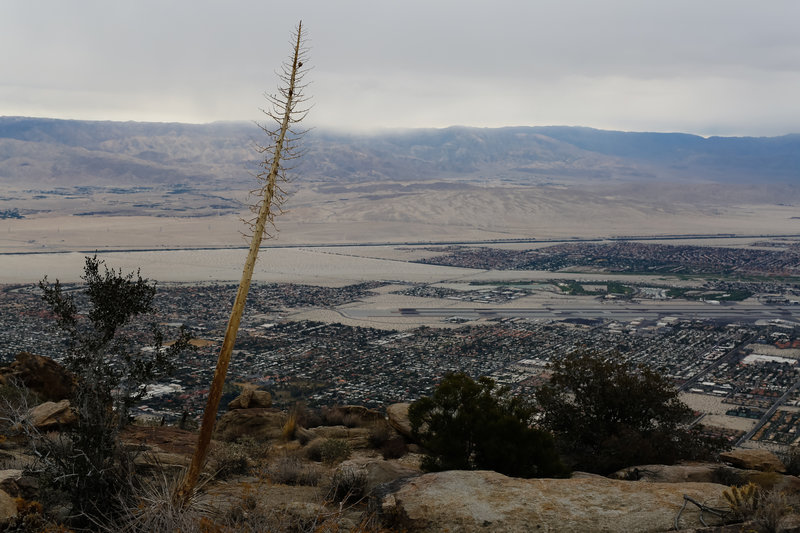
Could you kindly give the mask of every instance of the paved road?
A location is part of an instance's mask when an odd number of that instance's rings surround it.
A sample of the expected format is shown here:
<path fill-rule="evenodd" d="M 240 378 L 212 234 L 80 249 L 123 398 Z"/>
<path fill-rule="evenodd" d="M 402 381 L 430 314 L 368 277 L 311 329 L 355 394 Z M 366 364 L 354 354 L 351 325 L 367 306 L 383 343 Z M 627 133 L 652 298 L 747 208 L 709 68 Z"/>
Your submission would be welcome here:
<path fill-rule="evenodd" d="M 773 415 L 777 410 L 800 385 L 800 381 L 798 381 L 784 393 L 782 397 L 775 401 L 772 405 L 759 420 L 753 428 L 739 439 L 736 443 L 736 446 L 740 446 L 755 435 L 755 434 Z"/>
<path fill-rule="evenodd" d="M 305 244 L 289 243 L 275 243 L 267 242 L 262 244 L 262 248 L 314 248 L 412 246 L 476 245 L 489 246 L 499 244 L 522 244 L 599 242 L 608 241 L 671 241 L 706 239 L 792 238 L 800 237 L 800 234 L 669 234 L 665 235 L 641 235 L 581 238 L 577 237 L 565 238 L 554 238 L 538 239 L 534 237 L 484 240 L 442 240 L 379 242 L 356 242 L 310 243 Z M 246 250 L 248 246 L 214 246 L 209 247 L 149 248 L 132 248 L 128 249 L 118 248 L 79 250 L 30 250 L 10 252 L 0 252 L 0 255 L 29 255 L 63 253 L 80 253 L 85 254 L 104 253 L 155 252 L 220 250 L 225 249 L 239 249 Z"/>
<path fill-rule="evenodd" d="M 754 336 L 747 336 L 733 348 L 721 357 L 718 358 L 705 368 L 693 376 L 679 387 L 678 388 L 679 391 L 684 391 L 688 389 L 705 377 L 711 370 L 717 367 L 724 362 L 728 362 L 734 359 L 740 355 L 741 347 L 747 345 L 753 340 Z"/>

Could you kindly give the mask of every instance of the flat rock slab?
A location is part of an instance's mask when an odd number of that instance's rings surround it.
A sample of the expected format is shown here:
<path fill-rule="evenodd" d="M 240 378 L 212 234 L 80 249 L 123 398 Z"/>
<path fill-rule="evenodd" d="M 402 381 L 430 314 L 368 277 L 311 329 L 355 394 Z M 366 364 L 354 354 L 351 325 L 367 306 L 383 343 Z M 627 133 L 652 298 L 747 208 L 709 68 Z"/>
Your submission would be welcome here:
<path fill-rule="evenodd" d="M 424 475 L 404 482 L 384 493 L 374 503 L 385 525 L 417 532 L 484 532 L 493 531 L 516 532 L 661 532 L 673 529 L 675 519 L 684 502 L 684 494 L 707 505 L 724 508 L 722 493 L 726 486 L 710 483 L 645 483 L 596 478 L 550 479 L 514 479 L 491 471 L 449 471 Z M 681 514 L 680 528 L 701 527 L 698 508 L 690 504 Z M 709 525 L 715 524 L 715 518 L 705 513 L 704 518 Z"/>
<path fill-rule="evenodd" d="M 768 450 L 758 449 L 750 449 L 736 448 L 719 454 L 720 461 L 728 462 L 735 467 L 745 469 L 758 470 L 766 472 L 777 472 L 781 473 L 785 472 L 785 468 L 781 460 L 774 454 Z"/>

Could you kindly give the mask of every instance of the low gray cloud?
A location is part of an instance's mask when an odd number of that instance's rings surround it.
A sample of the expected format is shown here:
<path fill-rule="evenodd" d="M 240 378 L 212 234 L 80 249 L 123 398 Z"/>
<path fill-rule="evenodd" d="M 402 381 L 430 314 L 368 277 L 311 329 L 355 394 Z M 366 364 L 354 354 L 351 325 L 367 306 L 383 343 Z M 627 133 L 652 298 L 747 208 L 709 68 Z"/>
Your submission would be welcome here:
<path fill-rule="evenodd" d="M 800 87 L 800 3 L 793 0 L 745 1 L 540 0 L 535 2 L 450 0 L 389 2 L 357 0 L 301 0 L 283 5 L 247 0 L 224 2 L 175 0 L 170 2 L 22 1 L 5 2 L 0 27 L 0 72 L 0 113 L 94 119 L 188 121 L 256 119 L 263 90 L 274 90 L 274 71 L 288 51 L 289 30 L 302 18 L 309 31 L 313 65 L 310 92 L 314 97 L 313 121 L 317 126 L 342 128 L 441 127 L 456 124 L 477 126 L 567 124 L 631 130 L 676 131 L 731 135 L 776 135 L 800 130 L 800 105 L 795 97 Z"/>

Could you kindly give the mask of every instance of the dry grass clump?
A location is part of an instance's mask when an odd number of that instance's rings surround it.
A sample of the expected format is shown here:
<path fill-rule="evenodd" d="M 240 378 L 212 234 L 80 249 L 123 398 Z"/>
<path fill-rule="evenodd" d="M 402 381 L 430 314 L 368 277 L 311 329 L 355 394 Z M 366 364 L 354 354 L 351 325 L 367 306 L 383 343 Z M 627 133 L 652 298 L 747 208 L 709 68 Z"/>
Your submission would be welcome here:
<path fill-rule="evenodd" d="M 298 427 L 298 417 L 296 412 L 292 411 L 289 415 L 281 430 L 281 436 L 283 440 L 287 441 L 292 440 L 295 436 L 296 431 Z"/>
<path fill-rule="evenodd" d="M 365 470 L 352 465 L 339 467 L 334 473 L 329 490 L 328 498 L 335 502 L 349 502 L 358 501 L 364 498 L 366 494 L 367 474 Z"/>
<path fill-rule="evenodd" d="M 294 485 L 317 486 L 322 476 L 320 469 L 312 465 L 304 464 L 299 458 L 292 456 L 286 455 L 279 458 L 267 468 L 267 474 L 272 483 L 290 485 Z"/>
<path fill-rule="evenodd" d="M 216 478 L 225 479 L 238 475 L 245 475 L 250 473 L 252 464 L 265 460 L 271 449 L 270 443 L 246 436 L 238 438 L 234 443 L 221 443 L 213 448 L 210 454 L 210 458 L 216 467 Z"/>
<path fill-rule="evenodd" d="M 216 510 L 206 501 L 201 500 L 198 496 L 199 492 L 195 491 L 189 499 L 182 501 L 176 497 L 184 475 L 170 476 L 162 473 L 151 478 L 140 479 L 131 494 L 119 501 L 120 514 L 113 522 L 103 525 L 100 529 L 109 533 L 140 533 L 160 531 L 179 531 L 183 533 L 209 533 L 216 530 L 204 528 L 204 524 L 212 523 L 211 517 L 216 516 Z"/>

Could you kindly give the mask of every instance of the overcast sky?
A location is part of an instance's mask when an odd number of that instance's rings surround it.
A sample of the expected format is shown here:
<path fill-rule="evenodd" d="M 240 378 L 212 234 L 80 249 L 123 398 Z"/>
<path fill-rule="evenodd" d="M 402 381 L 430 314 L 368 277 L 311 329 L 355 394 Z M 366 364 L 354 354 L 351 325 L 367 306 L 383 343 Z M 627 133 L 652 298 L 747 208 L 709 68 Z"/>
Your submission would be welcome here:
<path fill-rule="evenodd" d="M 800 131 L 800 1 L 796 0 L 401 0 L 219 0 L 114 0 L 2 0 L 0 14 L 0 114 L 107 120 L 202 122 L 258 119 L 263 92 L 276 88 L 275 70 L 289 52 L 289 34 L 300 18 L 308 31 L 313 69 L 307 77 L 315 106 L 307 124 L 344 130 L 407 127 L 542 125 L 576 125 L 634 131 L 678 131 L 707 135 L 778 135 Z"/>

